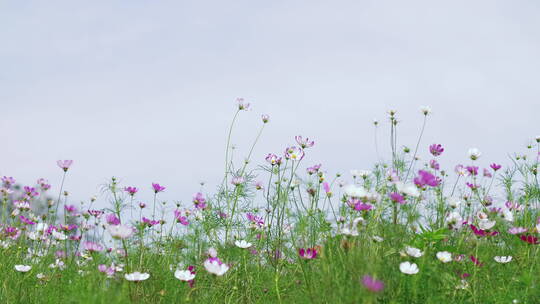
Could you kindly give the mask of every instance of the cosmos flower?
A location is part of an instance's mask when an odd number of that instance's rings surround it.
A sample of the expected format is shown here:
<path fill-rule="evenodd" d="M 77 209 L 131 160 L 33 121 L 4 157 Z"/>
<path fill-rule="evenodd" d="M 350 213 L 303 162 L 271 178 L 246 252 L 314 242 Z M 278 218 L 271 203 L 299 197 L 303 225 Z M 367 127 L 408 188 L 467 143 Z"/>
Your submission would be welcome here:
<path fill-rule="evenodd" d="M 420 196 L 420 193 L 418 189 L 415 184 L 410 184 L 412 183 L 407 184 L 401 183 L 403 182 L 397 182 L 396 185 L 397 190 L 403 194 L 407 195 L 408 196 L 416 198 Z"/>
<path fill-rule="evenodd" d="M 519 236 L 521 240 L 527 243 L 532 244 L 539 244 L 538 239 L 538 238 L 532 235 L 522 235 L 520 236 Z"/>
<path fill-rule="evenodd" d="M 265 122 L 265 124 L 269 122 L 269 117 L 270 119 L 269 115 L 265 114 L 264 114 L 260 116 L 262 117 L 261 118 L 263 122 L 264 124 Z"/>
<path fill-rule="evenodd" d="M 176 270 L 174 274 L 175 278 L 182 281 L 192 281 L 195 277 L 196 275 L 189 270 Z"/>
<path fill-rule="evenodd" d="M 193 195 L 193 199 L 192 200 L 196 208 L 200 209 L 204 209 L 207 207 L 206 202 L 206 200 L 201 192 L 198 192 Z"/>
<path fill-rule="evenodd" d="M 304 259 L 315 259 L 317 256 L 317 251 L 315 248 L 311 248 L 303 249 L 305 248 L 300 248 L 299 251 L 299 256 Z"/>
<path fill-rule="evenodd" d="M 250 103 L 246 102 L 245 102 L 244 98 L 237 98 L 236 101 L 238 105 L 238 109 L 241 111 L 242 110 L 248 110 L 250 106 Z"/>
<path fill-rule="evenodd" d="M 309 139 L 310 138 L 305 138 L 305 139 L 301 136 L 295 136 L 295 140 L 297 143 L 302 149 L 309 148 L 314 146 L 315 142 Z"/>
<path fill-rule="evenodd" d="M 413 263 L 411 263 L 407 261 L 408 262 L 404 262 L 400 263 L 399 268 L 401 272 L 405 274 L 412 275 L 417 274 L 419 271 L 417 264 Z"/>
<path fill-rule="evenodd" d="M 430 144 L 429 150 L 432 155 L 436 157 L 441 155 L 444 151 L 444 149 L 441 144 L 432 144 L 431 146 Z"/>
<path fill-rule="evenodd" d="M 163 191 L 167 188 L 162 186 L 158 183 L 152 183 L 152 187 L 155 193 L 158 193 Z"/>
<path fill-rule="evenodd" d="M 244 249 L 248 248 L 252 246 L 252 244 L 244 240 L 236 240 L 235 243 L 236 246 L 240 248 Z"/>
<path fill-rule="evenodd" d="M 146 273 L 135 272 L 128 274 L 126 272 L 125 276 L 125 279 L 129 281 L 133 281 L 137 282 L 147 280 L 150 276 L 150 274 Z"/>
<path fill-rule="evenodd" d="M 510 229 L 509 227 L 508 233 L 511 234 L 516 235 L 514 234 L 519 234 L 524 233 L 528 231 L 528 229 L 523 227 L 511 227 Z"/>
<path fill-rule="evenodd" d="M 57 163 L 58 167 L 59 167 L 65 172 L 67 172 L 71 165 L 72 165 L 73 161 L 74 160 L 58 160 Z"/>
<path fill-rule="evenodd" d="M 512 256 L 495 256 L 494 259 L 496 262 L 501 263 L 508 263 L 512 261 Z"/>
<path fill-rule="evenodd" d="M 440 183 L 436 176 L 435 176 L 429 172 L 424 170 L 419 170 L 418 172 L 418 176 L 414 179 L 414 183 L 419 187 L 423 187 L 426 185 L 433 187 L 437 187 Z"/>
<path fill-rule="evenodd" d="M 408 255 L 412 257 L 418 258 L 422 256 L 423 254 L 423 253 L 420 249 L 412 247 L 407 246 L 405 250 L 407 254 Z"/>
<path fill-rule="evenodd" d="M 287 147 L 285 150 L 284 155 L 286 159 L 297 160 L 299 160 L 298 161 L 303 159 L 305 155 L 305 153 L 303 149 L 295 146 L 290 146 L 292 147 Z"/>
<path fill-rule="evenodd" d="M 389 194 L 390 199 L 395 203 L 404 204 L 406 203 L 405 198 L 400 194 L 396 192 L 393 192 Z"/>
<path fill-rule="evenodd" d="M 452 254 L 450 252 L 444 251 L 440 251 L 442 252 L 437 252 L 436 256 L 438 260 L 444 263 L 447 263 L 452 261 Z"/>
<path fill-rule="evenodd" d="M 468 155 L 471 160 L 476 160 L 483 154 L 476 148 L 472 148 L 468 150 Z"/>
<path fill-rule="evenodd" d="M 495 171 L 499 171 L 497 170 L 501 169 L 502 166 L 498 164 L 494 163 L 493 162 L 490 166 L 492 170 L 493 169 Z"/>
<path fill-rule="evenodd" d="M 15 265 L 14 267 L 16 271 L 21 272 L 25 272 L 23 273 L 30 271 L 32 267 L 29 265 Z"/>
<path fill-rule="evenodd" d="M 113 238 L 118 239 L 126 239 L 132 236 L 134 232 L 133 228 L 129 226 L 123 225 L 107 225 L 107 230 Z"/>
<path fill-rule="evenodd" d="M 420 108 L 420 112 L 425 116 L 430 115 L 432 111 L 430 107 L 428 106 L 421 106 Z"/>
<path fill-rule="evenodd" d="M 273 166 L 276 165 L 280 166 L 282 162 L 282 158 L 272 153 L 269 153 L 266 157 L 265 159 L 269 164 Z"/>
<path fill-rule="evenodd" d="M 362 285 L 367 289 L 372 292 L 376 293 L 382 291 L 384 288 L 384 284 L 382 281 L 378 280 L 373 277 L 368 275 L 364 275 L 361 281 Z"/>
<path fill-rule="evenodd" d="M 138 188 L 130 186 L 129 187 L 125 187 L 124 190 L 125 191 L 131 196 L 133 196 L 138 192 Z"/>
<path fill-rule="evenodd" d="M 346 195 L 352 198 L 360 198 L 365 197 L 367 196 L 367 192 L 363 187 L 350 184 L 352 185 L 347 185 L 344 190 Z"/>
<path fill-rule="evenodd" d="M 217 276 L 221 276 L 225 274 L 229 269 L 229 266 L 224 263 L 216 257 L 211 258 L 207 259 L 203 264 L 205 268 L 208 272 Z"/>

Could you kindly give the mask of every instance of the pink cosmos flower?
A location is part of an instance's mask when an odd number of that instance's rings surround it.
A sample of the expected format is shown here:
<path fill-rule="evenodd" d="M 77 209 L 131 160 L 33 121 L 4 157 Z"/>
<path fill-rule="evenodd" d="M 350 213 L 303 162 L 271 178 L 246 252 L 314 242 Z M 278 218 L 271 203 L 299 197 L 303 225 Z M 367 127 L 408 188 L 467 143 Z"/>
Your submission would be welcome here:
<path fill-rule="evenodd" d="M 176 209 L 174 212 L 174 216 L 177 221 L 178 222 L 185 226 L 189 225 L 189 222 L 186 216 L 183 216 L 180 210 Z"/>
<path fill-rule="evenodd" d="M 163 191 L 167 188 L 165 187 L 164 187 L 157 183 L 152 183 L 152 186 L 155 193 L 158 193 Z"/>
<path fill-rule="evenodd" d="M 15 184 L 16 180 L 12 177 L 3 176 L 0 180 L 2 181 L 3 185 L 5 188 L 9 188 L 13 185 Z"/>
<path fill-rule="evenodd" d="M 514 234 L 513 235 L 524 233 L 528 231 L 528 229 L 523 227 L 513 227 L 508 230 L 509 235 L 510 234 Z"/>
<path fill-rule="evenodd" d="M 317 256 L 317 251 L 315 248 L 311 248 L 303 249 L 305 248 L 300 248 L 299 251 L 299 256 L 304 259 L 315 259 Z"/>
<path fill-rule="evenodd" d="M 263 114 L 262 116 L 261 114 L 261 118 L 263 122 L 264 123 L 268 123 L 269 121 L 269 115 L 265 114 Z"/>
<path fill-rule="evenodd" d="M 85 243 L 84 241 L 83 248 L 86 250 L 90 252 L 100 252 L 104 250 L 103 246 L 97 243 L 92 242 L 90 241 L 86 241 Z"/>
<path fill-rule="evenodd" d="M 238 109 L 241 110 L 248 110 L 250 106 L 250 103 L 244 101 L 244 98 L 237 98 L 236 101 L 238 104 Z"/>
<path fill-rule="evenodd" d="M 152 220 L 145 217 L 142 217 L 142 222 L 148 226 L 149 227 L 151 227 L 160 223 L 160 221 L 156 220 Z"/>
<path fill-rule="evenodd" d="M 269 164 L 273 166 L 276 165 L 280 166 L 282 162 L 282 158 L 272 153 L 269 153 L 266 157 L 265 159 Z"/>
<path fill-rule="evenodd" d="M 308 139 L 310 138 L 305 138 L 305 139 L 301 136 L 295 136 L 295 139 L 298 144 L 299 145 L 300 145 L 302 149 L 309 148 L 314 146 L 315 142 L 311 140 Z"/>
<path fill-rule="evenodd" d="M 207 207 L 206 202 L 206 200 L 201 192 L 197 192 L 197 193 L 193 195 L 193 199 L 192 200 L 194 204 L 197 209 L 204 209 Z"/>
<path fill-rule="evenodd" d="M 125 186 L 124 191 L 126 191 L 130 196 L 134 196 L 138 191 L 138 188 L 130 186 L 126 187 Z"/>
<path fill-rule="evenodd" d="M 241 176 L 235 176 L 237 177 L 233 177 L 231 181 L 231 184 L 235 185 L 233 186 L 238 186 L 244 183 L 245 181 L 245 179 Z"/>
<path fill-rule="evenodd" d="M 384 288 L 384 284 L 381 280 L 377 280 L 373 277 L 368 275 L 364 275 L 361 281 L 364 287 L 370 291 L 376 293 L 382 291 Z"/>
<path fill-rule="evenodd" d="M 259 228 L 264 226 L 264 222 L 263 218 L 258 216 L 251 213 L 247 213 L 246 216 L 247 218 L 254 226 L 259 227 Z"/>
<path fill-rule="evenodd" d="M 34 187 L 24 186 L 24 192 L 27 197 L 28 195 L 28 198 L 32 198 L 38 196 L 39 194 Z"/>
<path fill-rule="evenodd" d="M 477 166 L 466 166 L 465 168 L 470 175 L 473 176 L 474 176 L 478 175 L 478 171 L 479 167 Z"/>
<path fill-rule="evenodd" d="M 115 214 L 111 213 L 106 216 L 106 220 L 108 224 L 113 225 L 118 225 L 120 224 L 120 220 Z"/>
<path fill-rule="evenodd" d="M 419 170 L 418 172 L 418 176 L 414 179 L 414 183 L 419 187 L 423 187 L 426 185 L 433 187 L 439 186 L 440 182 L 436 176 L 435 176 L 429 172 L 424 170 Z"/>
<path fill-rule="evenodd" d="M 436 156 L 440 156 L 444 151 L 444 149 L 441 144 L 432 144 L 429 148 L 431 154 L 436 157 Z"/>
<path fill-rule="evenodd" d="M 324 182 L 323 184 L 323 188 L 328 197 L 330 197 L 332 194 L 330 186 L 328 182 Z"/>
<path fill-rule="evenodd" d="M 471 224 L 470 223 L 470 227 L 474 234 L 478 236 L 495 236 L 499 234 L 499 232 L 498 231 L 488 232 L 488 231 L 477 228 L 475 225 Z"/>
<path fill-rule="evenodd" d="M 472 255 L 470 257 L 471 260 L 476 266 L 481 267 L 483 266 L 483 263 L 480 262 L 479 259 Z"/>
<path fill-rule="evenodd" d="M 483 175 L 484 177 L 491 178 L 492 176 L 491 172 L 486 168 L 484 168 L 483 171 Z"/>
<path fill-rule="evenodd" d="M 287 147 L 284 153 L 285 158 L 288 159 L 297 160 L 299 161 L 303 159 L 305 155 L 304 149 L 294 146 L 290 147 Z"/>
<path fill-rule="evenodd" d="M 308 167 L 306 170 L 309 175 L 311 175 L 317 173 L 321 167 L 321 164 L 317 164 L 319 165 L 315 165 L 311 167 Z"/>
<path fill-rule="evenodd" d="M 27 218 L 22 215 L 20 215 L 20 218 L 21 222 L 22 222 L 28 225 L 35 225 L 36 223 Z"/>
<path fill-rule="evenodd" d="M 393 192 L 389 194 L 390 199 L 395 203 L 404 204 L 406 203 L 404 196 L 397 192 Z"/>
<path fill-rule="evenodd" d="M 67 172 L 71 165 L 72 165 L 73 161 L 74 160 L 59 160 L 58 159 L 57 164 L 64 172 Z"/>
<path fill-rule="evenodd" d="M 430 160 L 430 167 L 435 170 L 438 171 L 440 169 L 440 165 L 435 159 L 431 159 L 433 160 Z"/>

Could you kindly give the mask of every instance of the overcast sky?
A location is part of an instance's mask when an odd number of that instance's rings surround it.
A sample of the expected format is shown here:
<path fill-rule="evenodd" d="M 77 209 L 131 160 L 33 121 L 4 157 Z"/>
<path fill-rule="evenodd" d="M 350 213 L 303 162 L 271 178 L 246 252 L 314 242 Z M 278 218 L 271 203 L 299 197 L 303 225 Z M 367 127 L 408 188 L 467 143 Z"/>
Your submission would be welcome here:
<path fill-rule="evenodd" d="M 397 109 L 400 123 L 398 145 L 414 146 L 422 122 L 418 107 L 428 104 L 433 109 L 419 155 L 427 159 L 427 145 L 437 142 L 446 146 L 443 158 L 448 165 L 465 161 L 467 148 L 476 147 L 483 151 L 482 162 L 508 163 L 507 153 L 520 152 L 539 133 L 540 93 L 540 2 L 536 1 L 312 1 L 69 1 L 0 1 L 0 175 L 13 176 L 26 185 L 41 177 L 47 178 L 57 187 L 62 173 L 55 163 L 58 158 L 75 160 L 65 187 L 78 199 L 85 199 L 98 192 L 99 186 L 114 174 L 126 184 L 143 188 L 142 200 L 150 200 L 150 184 L 157 181 L 168 187 L 162 198 L 188 201 L 204 180 L 210 193 L 222 175 L 227 128 L 235 110 L 235 98 L 243 97 L 252 104 L 252 110 L 241 114 L 233 138 L 239 156 L 245 156 L 260 124 L 260 114 L 268 113 L 272 119 L 253 155 L 261 163 L 268 152 L 280 152 L 299 134 L 316 139 L 316 146 L 307 152 L 306 164 L 322 163 L 329 174 L 371 167 L 376 158 L 373 142 L 373 118 L 386 122 L 386 110 Z M 380 149 L 388 152 L 388 129 L 385 123 L 380 128 Z"/>

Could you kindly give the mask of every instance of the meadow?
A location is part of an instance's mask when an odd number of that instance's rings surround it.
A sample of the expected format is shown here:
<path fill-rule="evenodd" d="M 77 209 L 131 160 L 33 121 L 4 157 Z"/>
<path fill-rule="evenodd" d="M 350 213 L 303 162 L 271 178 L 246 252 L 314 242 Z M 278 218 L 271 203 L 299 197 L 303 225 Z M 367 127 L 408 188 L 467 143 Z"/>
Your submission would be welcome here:
<path fill-rule="evenodd" d="M 381 124 L 389 126 L 391 149 L 371 168 L 330 175 L 332 170 L 310 160 L 310 151 L 317 143 L 312 139 L 297 135 L 281 153 L 270 153 L 262 157 L 252 153 L 271 117 L 262 114 L 260 130 L 244 162 L 235 163 L 231 154 L 231 137 L 243 135 L 232 132 L 238 116 L 249 114 L 250 104 L 239 98 L 228 130 L 223 169 L 223 179 L 214 193 L 197 192 L 187 203 L 161 201 L 160 193 L 175 190 L 151 180 L 147 185 L 123 185 L 114 176 L 105 184 L 101 195 L 78 203 L 62 188 L 72 169 L 76 171 L 76 160 L 57 161 L 62 180 L 59 193 L 50 193 L 50 183 L 41 177 L 34 185 L 19 185 L 15 177 L 1 176 L 0 272 L 1 276 L 0 303 L 482 303 L 540 303 L 540 211 L 540 188 L 538 180 L 540 137 L 532 138 L 530 145 L 507 160 L 511 165 L 502 166 L 495 160 L 483 168 L 479 163 L 483 153 L 475 148 L 463 152 L 463 163 L 442 169 L 439 161 L 446 156 L 444 143 L 424 143 L 421 138 L 432 111 L 425 106 L 417 113 L 422 126 L 417 141 L 409 147 L 398 146 L 397 131 L 399 127 L 398 112 L 390 110 L 384 122 L 373 122 L 374 136 Z M 153 193 L 153 201 L 141 204 L 137 197 L 143 191 Z M 419 151 L 431 156 L 424 160 L 418 158 Z"/>

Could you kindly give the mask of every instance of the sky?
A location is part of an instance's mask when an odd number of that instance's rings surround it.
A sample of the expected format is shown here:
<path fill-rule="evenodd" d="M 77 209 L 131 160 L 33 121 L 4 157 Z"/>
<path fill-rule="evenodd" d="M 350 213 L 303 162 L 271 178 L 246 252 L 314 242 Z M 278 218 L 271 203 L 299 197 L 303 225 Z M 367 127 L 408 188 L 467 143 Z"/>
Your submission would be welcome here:
<path fill-rule="evenodd" d="M 246 156 L 260 126 L 263 112 L 271 117 L 253 154 L 255 167 L 270 152 L 279 153 L 294 142 L 294 135 L 308 136 L 317 142 L 304 159 L 306 165 L 321 163 L 329 175 L 354 169 L 369 169 L 376 160 L 373 119 L 380 119 L 379 148 L 386 158 L 390 157 L 387 111 L 394 108 L 399 113 L 398 145 L 415 146 L 422 122 L 419 106 L 432 107 L 418 156 L 428 159 L 427 146 L 432 143 L 442 143 L 446 150 L 441 158 L 446 170 L 466 161 L 468 148 L 481 149 L 483 165 L 493 162 L 509 164 L 508 153 L 521 152 L 540 133 L 538 119 L 540 111 L 540 3 L 536 1 L 386 1 L 382 0 L 328 1 L 32 1 L 0 1 L 0 175 L 14 176 L 22 184 L 32 184 L 40 177 L 48 178 L 56 192 L 63 173 L 56 165 L 57 159 L 74 159 L 65 187 L 76 201 L 90 198 L 113 175 L 125 185 L 141 187 L 140 200 L 151 200 L 151 182 L 158 182 L 167 187 L 161 199 L 189 202 L 192 194 L 199 190 L 201 181 L 207 182 L 203 190 L 211 194 L 222 178 L 227 130 L 236 109 L 237 96 L 251 103 L 250 111 L 241 113 L 232 136 L 237 161 Z"/>

